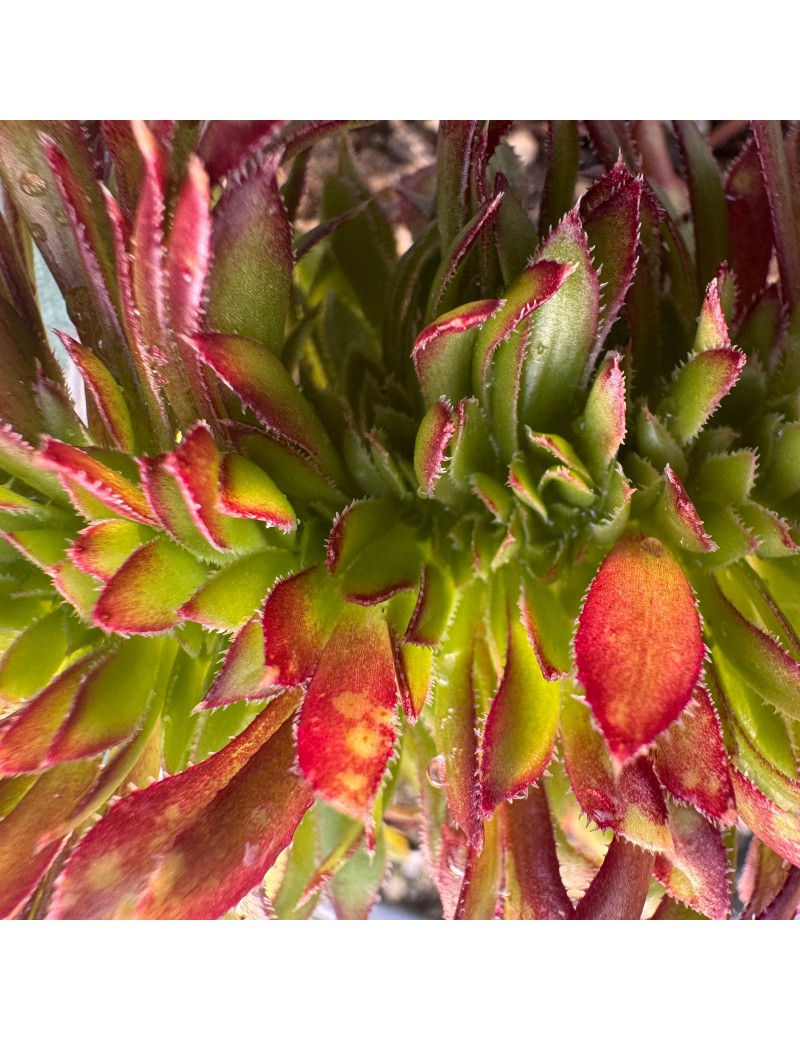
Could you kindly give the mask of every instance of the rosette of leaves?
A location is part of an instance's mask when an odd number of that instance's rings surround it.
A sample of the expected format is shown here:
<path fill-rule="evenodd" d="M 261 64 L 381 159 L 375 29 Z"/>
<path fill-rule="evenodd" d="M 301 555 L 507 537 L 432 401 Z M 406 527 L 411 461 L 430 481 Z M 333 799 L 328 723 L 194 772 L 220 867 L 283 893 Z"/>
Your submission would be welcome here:
<path fill-rule="evenodd" d="M 214 918 L 232 910 L 272 917 L 308 917 L 324 890 L 340 917 L 367 916 L 416 796 L 423 843 L 447 916 L 466 918 L 728 917 L 739 819 L 753 832 L 739 884 L 744 916 L 792 917 L 800 899 L 800 575 L 795 537 L 800 503 L 800 247 L 798 129 L 760 123 L 725 171 L 693 122 L 675 125 L 680 160 L 669 181 L 652 158 L 653 125 L 584 123 L 598 168 L 587 178 L 577 123 L 552 123 L 537 225 L 529 217 L 525 168 L 505 141 L 511 123 L 441 122 L 435 163 L 375 197 L 359 177 L 348 123 L 241 123 L 4 123 L 0 129 L 3 218 L 0 222 L 0 905 L 4 916 Z M 43 327 L 31 265 L 34 244 L 53 273 L 78 334 L 58 336 L 85 384 L 88 412 L 78 415 Z M 302 235 L 292 229 L 318 141 L 335 138 L 339 164 L 324 179 L 316 227 Z M 677 212 L 675 183 L 691 202 L 691 220 Z M 410 230 L 413 244 L 399 255 L 397 225 Z"/>

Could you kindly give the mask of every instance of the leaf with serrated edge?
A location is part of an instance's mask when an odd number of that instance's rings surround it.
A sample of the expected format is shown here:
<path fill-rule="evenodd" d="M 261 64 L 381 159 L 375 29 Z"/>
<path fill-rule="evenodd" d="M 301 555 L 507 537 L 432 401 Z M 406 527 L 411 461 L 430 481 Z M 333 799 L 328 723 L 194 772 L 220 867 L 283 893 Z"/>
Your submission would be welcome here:
<path fill-rule="evenodd" d="M 746 777 L 737 768 L 731 767 L 731 775 L 738 814 L 757 837 L 779 854 L 782 858 L 800 868 L 800 823 L 795 815 L 781 808 L 768 798 Z"/>
<path fill-rule="evenodd" d="M 305 698 L 298 723 L 298 761 L 301 770 L 319 795 L 346 814 L 368 823 L 372 805 L 392 750 L 395 733 L 395 713 L 398 694 L 391 643 L 385 619 L 380 608 L 347 606 L 322 652 Z"/>
<path fill-rule="evenodd" d="M 267 666 L 276 670 L 274 682 L 278 685 L 292 686 L 309 680 L 314 673 L 321 652 L 335 626 L 344 604 L 335 589 L 323 563 L 277 583 L 264 603 L 263 622 Z"/>
<path fill-rule="evenodd" d="M 413 347 L 412 356 L 424 399 L 429 407 L 443 396 L 452 401 L 467 397 L 470 393 L 473 350 L 477 339 L 477 330 L 502 307 L 502 300 L 482 300 L 463 305 L 439 317 L 418 335 Z"/>
<path fill-rule="evenodd" d="M 296 526 L 296 516 L 291 504 L 274 482 L 259 466 L 240 455 L 228 454 L 223 457 L 220 473 L 220 480 L 218 509 L 231 516 L 260 520 L 283 531 L 292 531 Z"/>
<path fill-rule="evenodd" d="M 693 809 L 668 800 L 669 821 L 674 847 L 670 854 L 656 856 L 654 874 L 665 886 L 669 894 L 711 919 L 726 919 L 731 913 L 730 890 L 727 855 L 720 833 L 714 825 Z"/>
<path fill-rule="evenodd" d="M 455 431 L 455 425 L 452 409 L 444 399 L 434 402 L 420 424 L 414 452 L 414 468 L 421 492 L 429 497 L 434 495 L 436 485 L 442 474 L 447 448 Z"/>
<path fill-rule="evenodd" d="M 566 919 L 572 916 L 573 908 L 561 880 L 550 812 L 544 787 L 540 785 L 529 790 L 525 798 L 500 807 L 501 830 L 505 856 L 506 880 L 509 893 L 505 914 L 506 918 L 519 919 Z"/>
<path fill-rule="evenodd" d="M 294 557 L 289 553 L 279 549 L 267 549 L 237 559 L 214 574 L 178 611 L 180 617 L 200 624 L 207 629 L 237 631 L 261 605 L 266 595 L 280 577 L 292 568 Z"/>
<path fill-rule="evenodd" d="M 499 687 L 492 702 L 485 729 L 482 747 L 482 807 L 485 814 L 491 813 L 497 805 L 525 790 L 541 776 L 553 755 L 559 711 L 559 689 L 544 678 L 523 626 L 519 620 L 512 617 L 509 621 L 509 639 L 505 667 Z"/>
<path fill-rule="evenodd" d="M 723 741 L 719 720 L 707 691 L 700 685 L 695 691 L 689 704 L 676 721 L 657 739 L 651 754 L 656 774 L 663 785 L 675 798 L 690 803 L 703 813 L 727 824 L 731 822 L 733 795 L 728 772 L 728 756 Z"/>
<path fill-rule="evenodd" d="M 308 785 L 291 771 L 294 754 L 291 717 L 299 701 L 299 694 L 289 692 L 273 702 L 223 750 L 198 765 L 120 800 L 78 846 L 57 882 L 55 896 L 49 912 L 50 918 L 95 919 L 144 918 L 205 919 L 218 917 L 259 882 L 290 838 L 312 799 Z"/>
<path fill-rule="evenodd" d="M 69 491 L 69 481 L 73 480 L 82 488 L 116 514 L 144 524 L 155 524 L 155 519 L 140 488 L 122 475 L 78 448 L 46 437 L 40 457 L 47 467 L 55 471 L 66 480 L 65 485 Z"/>
<path fill-rule="evenodd" d="M 168 540 L 158 538 L 144 545 L 133 553 L 106 585 L 94 609 L 94 622 L 105 631 L 113 631 L 129 634 L 153 634 L 170 630 L 181 621 L 177 611 L 206 579 L 208 570 L 187 552 Z"/>
<path fill-rule="evenodd" d="M 622 763 L 645 748 L 684 710 L 699 677 L 704 651 L 700 622 L 692 590 L 678 562 L 657 539 L 636 535 L 621 539 L 603 562 L 588 591 L 575 638 L 576 673 L 615 759 Z"/>
<path fill-rule="evenodd" d="M 266 668 L 264 653 L 264 637 L 260 617 L 254 617 L 241 628 L 231 644 L 220 669 L 206 695 L 200 707 L 209 708 L 246 699 L 264 699 L 267 695 L 275 675 L 275 670 Z"/>

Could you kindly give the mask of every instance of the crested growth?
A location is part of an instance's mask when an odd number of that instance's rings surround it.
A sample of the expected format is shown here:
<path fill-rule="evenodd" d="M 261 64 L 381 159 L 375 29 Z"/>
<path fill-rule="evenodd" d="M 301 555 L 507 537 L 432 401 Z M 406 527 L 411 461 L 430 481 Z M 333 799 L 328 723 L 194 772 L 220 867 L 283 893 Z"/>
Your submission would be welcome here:
<path fill-rule="evenodd" d="M 791 918 L 800 902 L 800 560 L 800 129 L 757 121 L 724 166 L 695 124 L 550 123 L 542 193 L 531 199 L 525 166 L 508 142 L 511 122 L 440 122 L 434 163 L 374 195 L 361 178 L 352 142 L 358 124 L 343 122 L 112 122 L 4 122 L 0 140 L 0 915 L 57 918 L 217 918 L 242 905 L 267 917 L 308 917 L 324 892 L 340 917 L 366 917 L 409 833 L 419 834 L 448 918 L 729 917 L 735 894 L 743 917 Z M 86 412 L 76 409 L 40 313 L 33 264 L 38 249 L 63 295 L 75 329 L 55 331 L 86 389 Z M 313 227 L 301 233 L 296 219 L 309 175 L 323 176 Z M 335 169 L 314 166 L 320 146 L 337 153 Z M 736 834 L 753 831 L 743 864 Z"/>

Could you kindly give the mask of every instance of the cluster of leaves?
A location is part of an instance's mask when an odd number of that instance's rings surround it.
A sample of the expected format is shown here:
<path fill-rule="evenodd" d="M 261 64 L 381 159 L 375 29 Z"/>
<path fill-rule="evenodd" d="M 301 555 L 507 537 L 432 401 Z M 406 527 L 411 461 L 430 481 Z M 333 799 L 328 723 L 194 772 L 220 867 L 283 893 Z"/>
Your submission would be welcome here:
<path fill-rule="evenodd" d="M 598 170 L 585 178 L 579 123 L 551 123 L 537 223 L 530 219 L 525 167 L 506 140 L 511 123 L 441 122 L 435 161 L 376 198 L 359 178 L 350 123 L 268 122 L 8 123 L 0 126 L 0 417 L 0 913 L 5 916 L 215 918 L 239 904 L 270 917 L 308 917 L 324 890 L 341 917 L 365 917 L 377 895 L 390 853 L 415 815 L 447 916 L 524 918 L 729 916 L 738 819 L 754 832 L 740 884 L 745 916 L 792 917 L 800 899 L 800 567 L 796 541 L 800 496 L 800 129 L 759 122 L 726 172 L 693 122 L 675 124 L 676 172 L 658 124 L 583 123 Z M 61 289 L 78 336 L 58 335 L 87 389 L 88 415 L 77 414 L 41 320 L 32 270 L 35 245 Z M 318 148 L 338 149 L 337 169 L 323 180 L 318 224 L 301 236 L 292 230 Z M 410 248 L 398 250 L 398 225 L 411 232 Z"/>

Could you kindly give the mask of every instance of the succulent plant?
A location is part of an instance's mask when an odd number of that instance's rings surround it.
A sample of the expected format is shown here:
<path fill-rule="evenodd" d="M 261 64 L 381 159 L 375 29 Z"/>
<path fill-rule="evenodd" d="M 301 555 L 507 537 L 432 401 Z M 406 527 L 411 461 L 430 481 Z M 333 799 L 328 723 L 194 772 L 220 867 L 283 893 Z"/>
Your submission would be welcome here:
<path fill-rule="evenodd" d="M 550 123 L 541 185 L 509 145 L 511 122 L 440 122 L 434 161 L 376 192 L 359 175 L 354 122 L 3 123 L 0 127 L 0 535 L 0 910 L 5 917 L 214 918 L 230 913 L 307 918 L 324 892 L 341 918 L 368 915 L 390 862 L 418 833 L 448 918 L 729 917 L 736 871 L 743 917 L 792 918 L 800 901 L 800 560 L 800 128 L 756 122 L 725 170 L 695 123 Z M 40 313 L 32 261 L 38 249 L 63 295 L 75 330 L 57 335 L 86 389 L 87 411 L 76 409 Z M 754 834 L 739 864 L 738 821 Z"/>

